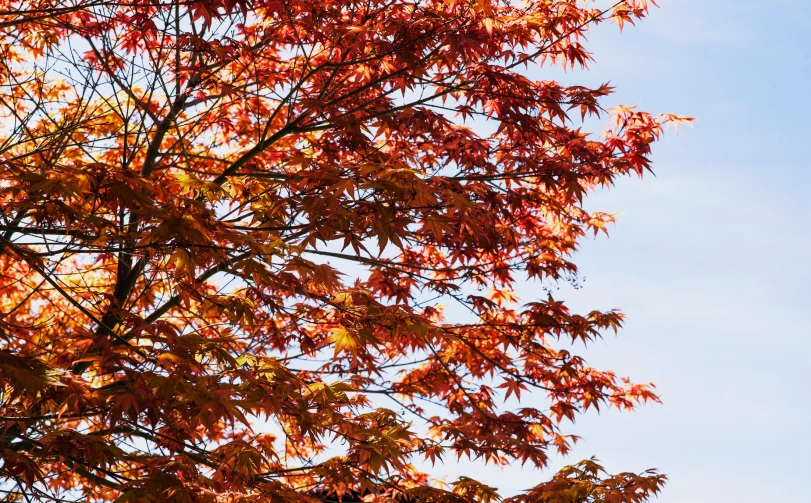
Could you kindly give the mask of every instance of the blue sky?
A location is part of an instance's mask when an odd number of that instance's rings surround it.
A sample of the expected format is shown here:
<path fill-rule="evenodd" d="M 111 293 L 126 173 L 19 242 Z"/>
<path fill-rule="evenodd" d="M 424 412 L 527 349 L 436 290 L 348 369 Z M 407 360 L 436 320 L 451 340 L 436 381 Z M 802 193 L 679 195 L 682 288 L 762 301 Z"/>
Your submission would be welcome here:
<path fill-rule="evenodd" d="M 644 22 L 619 34 L 614 26 L 601 26 L 591 33 L 589 46 L 597 60 L 589 72 L 571 72 L 562 78 L 573 83 L 594 84 L 610 80 L 618 91 L 606 104 L 637 104 L 646 111 L 686 114 L 700 119 L 693 129 L 683 128 L 678 136 L 671 131 L 654 151 L 656 177 L 622 180 L 613 190 L 593 195 L 587 204 L 594 209 L 621 212 L 610 236 L 586 243 L 575 259 L 587 281 L 580 291 L 561 289 L 558 295 L 582 310 L 619 307 L 630 317 L 624 330 L 585 352 L 590 362 L 638 380 L 656 382 L 665 402 L 633 413 L 606 412 L 581 417 L 571 431 L 584 437 L 572 455 L 555 466 L 596 455 L 612 472 L 656 467 L 671 477 L 658 502 L 806 502 L 811 434 L 806 430 L 811 423 L 811 330 L 806 317 L 811 311 L 811 215 L 808 114 L 811 110 L 811 1 L 658 0 L 659 5 Z M 435 473 L 474 476 L 499 487 L 505 496 L 536 484 L 552 474 L 511 467 L 504 470 L 450 461 Z M 540 294 L 532 284 L 518 290 L 524 302 Z M 543 69 L 532 76 L 557 79 L 561 74 Z"/>

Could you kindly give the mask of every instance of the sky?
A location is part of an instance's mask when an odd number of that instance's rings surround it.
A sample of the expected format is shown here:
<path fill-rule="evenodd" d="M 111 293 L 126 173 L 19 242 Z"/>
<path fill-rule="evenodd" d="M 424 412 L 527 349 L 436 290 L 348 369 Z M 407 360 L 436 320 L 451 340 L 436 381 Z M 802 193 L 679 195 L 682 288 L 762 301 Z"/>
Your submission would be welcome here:
<path fill-rule="evenodd" d="M 698 117 L 695 127 L 669 133 L 653 150 L 655 177 L 622 179 L 612 190 L 591 195 L 589 208 L 620 213 L 609 235 L 586 243 L 574 259 L 586 280 L 581 290 L 562 288 L 555 295 L 581 310 L 620 308 L 629 318 L 624 329 L 582 353 L 596 368 L 610 368 L 637 381 L 655 381 L 665 403 L 646 406 L 633 413 L 609 411 L 581 416 L 570 431 L 584 437 L 572 454 L 543 472 L 515 467 L 504 469 L 451 461 L 435 469 L 435 475 L 468 475 L 499 487 L 503 495 L 513 494 L 547 479 L 556 467 L 595 455 L 612 472 L 657 468 L 670 477 L 657 502 L 807 502 L 811 414 L 811 330 L 806 319 L 811 312 L 811 199 L 807 194 L 811 181 L 808 165 L 811 59 L 811 0 L 658 0 L 660 6 L 645 20 L 619 34 L 615 26 L 603 25 L 592 31 L 588 47 L 597 59 L 588 72 L 535 71 L 531 76 L 589 85 L 610 81 L 618 90 L 605 104 L 627 104 L 655 113 L 670 112 Z M 523 302 L 545 294 L 529 283 L 517 289 Z"/>

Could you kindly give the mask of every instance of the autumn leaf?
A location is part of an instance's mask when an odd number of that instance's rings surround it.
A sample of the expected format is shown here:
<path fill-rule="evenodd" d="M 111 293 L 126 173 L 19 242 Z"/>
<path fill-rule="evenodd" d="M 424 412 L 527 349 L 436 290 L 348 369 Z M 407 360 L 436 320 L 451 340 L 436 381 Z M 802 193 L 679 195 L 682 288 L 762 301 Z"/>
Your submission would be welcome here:
<path fill-rule="evenodd" d="M 668 127 L 692 122 L 688 117 L 621 106 L 605 111 L 614 88 L 536 79 L 537 68 L 587 66 L 593 59 L 585 34 L 595 24 L 610 20 L 621 27 L 642 20 L 654 2 L 626 0 L 600 11 L 587 2 L 296 0 L 275 1 L 195 0 L 188 2 L 60 2 L 0 0 L 4 66 L 0 65 L 0 372 L 0 475 L 8 498 L 33 501 L 300 502 L 331 500 L 497 503 L 499 490 L 467 476 L 443 487 L 420 462 L 467 460 L 479 463 L 545 468 L 556 453 L 566 454 L 577 437 L 562 430 L 579 415 L 604 406 L 627 410 L 659 400 L 655 388 L 589 365 L 576 349 L 622 327 L 620 311 L 577 311 L 549 295 L 519 299 L 515 293 L 523 280 L 579 283 L 575 253 L 585 238 L 610 228 L 612 214 L 584 209 L 590 194 L 627 176 L 650 173 L 652 147 Z M 594 460 L 572 465 L 509 502 L 648 501 L 666 479 L 656 472 L 606 474 Z M 598 118 L 607 122 L 604 132 L 586 130 Z"/>

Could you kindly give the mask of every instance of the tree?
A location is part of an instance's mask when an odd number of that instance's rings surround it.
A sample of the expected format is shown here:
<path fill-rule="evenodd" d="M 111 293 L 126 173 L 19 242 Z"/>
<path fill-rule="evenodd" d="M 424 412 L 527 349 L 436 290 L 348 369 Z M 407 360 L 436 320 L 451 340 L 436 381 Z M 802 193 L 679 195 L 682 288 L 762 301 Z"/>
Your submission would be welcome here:
<path fill-rule="evenodd" d="M 577 127 L 585 117 L 608 114 L 599 103 L 612 90 L 529 80 L 521 69 L 540 65 L 585 66 L 591 57 L 582 44 L 588 26 L 605 21 L 627 24 L 647 14 L 646 0 L 624 0 L 602 8 L 576 0 L 187 0 L 175 3 L 143 0 L 2 0 L 0 245 L 0 351 L 2 488 L 10 501 L 314 501 L 327 495 L 366 495 L 366 499 L 488 503 L 499 498 L 495 489 L 467 477 L 440 488 L 411 463 L 463 457 L 544 468 L 552 451 L 566 454 L 575 438 L 563 429 L 578 413 L 605 404 L 627 409 L 658 397 L 651 388 L 590 367 L 570 348 L 570 341 L 587 343 L 624 320 L 618 311 L 577 314 L 550 296 L 520 305 L 510 287 L 517 281 L 557 282 L 577 278 L 571 255 L 584 235 L 605 230 L 611 215 L 583 210 L 582 199 L 591 189 L 649 169 L 650 148 L 667 124 L 689 119 L 621 107 L 609 113 L 613 121 L 599 139 Z M 665 477 L 657 473 L 607 475 L 593 460 L 566 469 L 510 502 L 644 501 L 659 490 Z M 466 316 L 446 314 L 438 303 L 465 308 Z"/>

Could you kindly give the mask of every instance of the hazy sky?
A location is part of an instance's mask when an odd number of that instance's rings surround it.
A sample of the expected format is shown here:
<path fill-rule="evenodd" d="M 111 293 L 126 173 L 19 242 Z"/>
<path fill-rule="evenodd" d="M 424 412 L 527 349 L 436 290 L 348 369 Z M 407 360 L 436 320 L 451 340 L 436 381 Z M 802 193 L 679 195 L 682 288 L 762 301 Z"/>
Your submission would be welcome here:
<path fill-rule="evenodd" d="M 567 73 L 565 81 L 590 85 L 610 80 L 618 91 L 607 104 L 638 104 L 643 110 L 693 115 L 701 122 L 670 135 L 654 149 L 655 177 L 622 180 L 612 191 L 591 196 L 590 208 L 621 213 L 609 237 L 587 243 L 575 259 L 587 281 L 581 291 L 562 290 L 556 294 L 582 310 L 620 308 L 630 317 L 625 329 L 585 353 L 591 363 L 641 381 L 656 381 L 665 403 L 630 413 L 605 412 L 581 417 L 571 431 L 585 437 L 565 463 L 596 455 L 612 472 L 657 467 L 671 478 L 659 502 L 807 503 L 811 445 L 811 332 L 807 319 L 811 311 L 811 215 L 808 114 L 811 110 L 811 0 L 660 0 L 649 18 L 621 34 L 608 24 L 593 31 L 589 45 L 597 60 L 589 72 Z M 516 468 L 503 471 L 450 461 L 435 473 L 468 474 L 500 487 L 505 496 L 538 483 L 552 474 Z M 518 291 L 525 302 L 538 295 L 530 285 Z M 560 74 L 543 70 L 535 75 L 557 79 Z"/>

